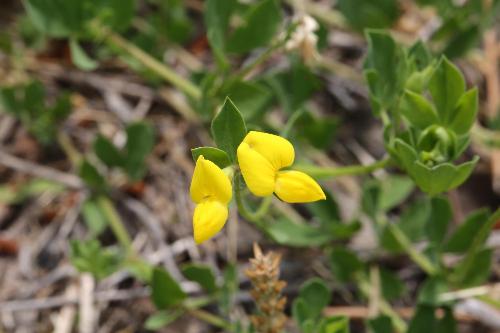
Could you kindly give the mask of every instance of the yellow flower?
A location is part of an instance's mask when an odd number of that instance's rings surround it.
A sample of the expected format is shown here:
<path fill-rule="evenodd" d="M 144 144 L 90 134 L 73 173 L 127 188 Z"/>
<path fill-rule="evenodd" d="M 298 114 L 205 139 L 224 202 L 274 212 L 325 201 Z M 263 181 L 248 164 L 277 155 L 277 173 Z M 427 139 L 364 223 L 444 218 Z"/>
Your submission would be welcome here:
<path fill-rule="evenodd" d="M 237 149 L 237 155 L 240 168 L 244 179 L 250 191 L 257 196 L 269 196 L 274 192 L 282 200 L 291 203 L 310 202 L 326 199 L 325 194 L 317 182 L 305 173 L 297 171 L 280 170 L 283 168 L 291 166 L 293 163 L 295 155 L 293 145 L 287 140 L 279 136 L 261 132 L 251 131 L 246 136 Z"/>
<path fill-rule="evenodd" d="M 232 187 L 228 177 L 217 165 L 200 155 L 197 160 L 190 188 L 190 194 L 193 201 L 197 204 L 194 212 L 193 219 L 194 241 L 199 244 L 211 238 L 223 228 L 228 216 L 228 208 L 227 206 L 231 199 L 232 195 Z"/>

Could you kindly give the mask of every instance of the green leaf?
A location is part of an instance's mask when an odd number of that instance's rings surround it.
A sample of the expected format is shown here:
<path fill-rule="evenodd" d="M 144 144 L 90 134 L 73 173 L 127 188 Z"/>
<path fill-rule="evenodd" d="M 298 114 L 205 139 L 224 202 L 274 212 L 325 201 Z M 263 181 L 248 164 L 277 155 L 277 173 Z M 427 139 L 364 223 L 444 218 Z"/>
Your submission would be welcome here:
<path fill-rule="evenodd" d="M 81 212 L 83 216 L 85 222 L 90 231 L 91 235 L 95 237 L 100 235 L 104 231 L 108 225 L 108 222 L 105 213 L 101 210 L 100 206 L 95 198 L 88 198 L 82 205 Z"/>
<path fill-rule="evenodd" d="M 489 248 L 486 248 L 481 250 L 476 253 L 473 260 L 473 264 L 468 271 L 463 273 L 464 277 L 461 281 L 461 287 L 470 287 L 479 285 L 485 283 L 488 279 L 491 272 L 491 268 L 493 260 L 493 250 Z"/>
<path fill-rule="evenodd" d="M 427 236 L 429 240 L 440 246 L 446 234 L 447 229 L 450 222 L 452 218 L 452 210 L 449 201 L 444 197 L 435 197 L 431 199 L 431 213 L 427 222 L 426 230 Z"/>
<path fill-rule="evenodd" d="M 266 230 L 271 237 L 279 244 L 299 247 L 318 246 L 322 245 L 332 240 L 332 237 L 322 229 L 304 224 L 299 224 L 283 218 L 274 223 L 273 223 L 266 227 Z"/>
<path fill-rule="evenodd" d="M 166 311 L 160 311 L 148 317 L 144 325 L 147 330 L 157 331 L 164 327 L 165 327 L 173 322 L 183 314 L 182 310 L 176 309 L 178 310 Z"/>
<path fill-rule="evenodd" d="M 375 333 L 385 333 L 394 332 L 394 331 L 391 318 L 386 316 L 381 315 L 373 319 L 369 319 L 368 322 L 368 327 L 370 328 L 370 332 Z"/>
<path fill-rule="evenodd" d="M 465 81 L 463 76 L 459 69 L 445 57 L 443 57 L 437 66 L 434 73 L 431 78 L 429 84 L 429 90 L 442 123 L 445 124 L 449 124 L 453 116 L 453 112 L 460 98 L 465 93 Z"/>
<path fill-rule="evenodd" d="M 226 34 L 229 29 L 229 21 L 236 4 L 236 0 L 227 0 L 223 1 L 217 0 L 207 0 L 205 3 L 204 19 L 206 27 L 208 39 L 212 48 L 218 55 L 224 56 L 223 52 L 226 42 Z"/>
<path fill-rule="evenodd" d="M 432 125 L 440 123 L 439 122 L 438 116 L 436 111 L 430 102 L 424 97 L 416 93 L 407 90 L 403 96 L 400 106 L 400 109 L 402 113 L 408 120 L 412 125 L 420 129 L 424 129 Z"/>
<path fill-rule="evenodd" d="M 332 316 L 334 317 L 329 317 L 322 320 L 320 325 L 319 332 L 320 333 L 349 333 L 349 318 L 344 316 Z"/>
<path fill-rule="evenodd" d="M 361 31 L 366 28 L 383 28 L 390 27 L 397 19 L 399 15 L 399 6 L 397 0 L 380 0 L 376 2 L 369 0 L 339 0 L 338 5 L 339 9 L 353 28 Z"/>
<path fill-rule="evenodd" d="M 421 199 L 414 202 L 406 209 L 405 209 L 401 215 L 400 224 L 400 228 L 403 232 L 409 239 L 413 241 L 417 241 L 421 239 L 425 232 L 425 228 L 428 220 L 431 214 L 431 203 L 428 197 L 425 197 Z"/>
<path fill-rule="evenodd" d="M 436 325 L 435 308 L 430 306 L 424 305 L 418 305 L 415 313 L 410 323 L 408 328 L 407 333 L 420 333 L 424 332 L 439 333 L 435 331 Z"/>
<path fill-rule="evenodd" d="M 452 37 L 442 52 L 445 55 L 450 58 L 457 58 L 463 56 L 469 50 L 479 43 L 481 39 L 482 32 L 477 25 L 473 25 L 463 29 L 458 30 L 460 31 L 453 31 Z"/>
<path fill-rule="evenodd" d="M 277 243 L 290 246 L 299 247 L 309 247 L 320 246 L 337 239 L 348 238 L 360 228 L 359 223 L 343 224 L 334 224 L 327 226 L 322 225 L 317 227 L 306 224 L 301 224 L 293 222 L 285 218 L 282 218 L 277 221 L 266 226 L 266 231 Z"/>
<path fill-rule="evenodd" d="M 93 13 L 97 15 L 101 14 L 101 21 L 110 26 L 115 30 L 122 31 L 129 27 L 135 14 L 136 6 L 136 0 L 100 0 L 94 2 Z"/>
<path fill-rule="evenodd" d="M 230 264 L 224 269 L 223 276 L 223 282 L 220 295 L 219 304 L 221 311 L 224 315 L 229 315 L 229 314 L 233 308 L 234 301 L 234 297 L 238 290 L 239 286 L 238 276 L 238 272 L 235 265 Z"/>
<path fill-rule="evenodd" d="M 384 31 L 370 30 L 365 33 L 368 40 L 368 52 L 364 67 L 364 74 L 369 86 L 371 105 L 377 115 L 381 108 L 390 109 L 396 101 L 404 87 L 404 83 L 408 74 L 408 65 L 403 51 L 399 45 L 397 45 L 392 37 Z"/>
<path fill-rule="evenodd" d="M 431 195 L 435 195 L 450 190 L 459 186 L 469 177 L 478 161 L 479 157 L 477 156 L 470 161 L 457 166 L 450 163 L 444 163 L 430 168 L 426 166 L 419 161 L 415 162 L 410 172 L 412 173 L 415 181 L 422 191 L 426 192 Z"/>
<path fill-rule="evenodd" d="M 354 279 L 355 275 L 363 269 L 364 264 L 360 260 L 355 253 L 345 248 L 338 247 L 333 249 L 329 255 L 330 259 L 330 263 L 331 269 L 333 276 L 341 282 L 348 282 Z"/>
<path fill-rule="evenodd" d="M 22 2 L 31 21 L 36 28 L 46 34 L 52 37 L 64 38 L 78 33 L 82 30 L 85 19 L 88 18 L 89 12 L 85 10 L 86 2 L 84 1 L 53 0 L 49 1 L 45 0 L 27 0 Z"/>
<path fill-rule="evenodd" d="M 380 197 L 381 189 L 379 183 L 376 181 L 368 181 L 363 184 L 363 188 L 361 202 L 361 206 L 363 211 L 370 217 L 374 218 L 379 211 L 380 207 Z"/>
<path fill-rule="evenodd" d="M 93 146 L 94 148 L 94 152 L 99 159 L 105 164 L 110 167 L 116 167 L 124 165 L 125 161 L 124 162 L 124 157 L 121 152 L 117 149 L 115 145 L 111 143 L 108 139 L 100 135 L 99 135 L 95 141 Z"/>
<path fill-rule="evenodd" d="M 235 53 L 243 53 L 248 52 L 258 47 L 265 46 L 274 36 L 278 28 L 281 21 L 281 12 L 277 0 L 262 0 L 251 7 L 243 18 L 243 23 L 234 32 L 230 37 L 227 43 L 227 51 Z"/>
<path fill-rule="evenodd" d="M 374 180 L 366 182 L 363 187 L 362 206 L 364 212 L 373 217 L 380 211 L 387 211 L 401 204 L 411 193 L 414 189 L 414 182 L 406 176 L 391 175 L 379 180 Z"/>
<path fill-rule="evenodd" d="M 431 54 L 425 44 L 422 40 L 419 40 L 413 44 L 408 51 L 408 55 L 413 59 L 418 70 L 421 71 L 431 64 L 433 58 Z"/>
<path fill-rule="evenodd" d="M 260 84 L 252 82 L 241 81 L 232 85 L 230 89 L 226 94 L 235 103 L 246 120 L 254 118 L 260 115 L 271 102 L 272 96 L 268 89 Z"/>
<path fill-rule="evenodd" d="M 35 178 L 25 183 L 14 186 L 9 186 L 8 184 L 4 184 L 0 185 L 0 204 L 4 204 L 7 205 L 20 203 L 27 199 L 31 197 L 37 196 L 44 193 L 51 193 L 55 195 L 61 193 L 66 189 L 61 184 L 50 181 L 43 179 L 39 179 Z"/>
<path fill-rule="evenodd" d="M 397 206 L 407 199 L 408 197 L 413 191 L 415 187 L 414 182 L 409 178 L 405 176 L 391 175 L 386 177 L 380 181 L 381 191 L 379 201 L 380 209 L 383 211 L 387 211 Z"/>
<path fill-rule="evenodd" d="M 409 174 L 413 179 L 412 169 L 415 162 L 418 158 L 415 149 L 401 139 L 397 138 L 394 144 L 394 149 L 397 158 L 402 165 L 402 166 Z"/>
<path fill-rule="evenodd" d="M 308 316 L 310 318 L 318 318 L 321 314 L 323 309 L 330 303 L 331 299 L 331 293 L 324 281 L 318 278 L 312 278 L 304 283 L 301 287 L 299 291 L 299 298 L 303 300 L 306 303 Z"/>
<path fill-rule="evenodd" d="M 213 293 L 218 290 L 216 283 L 215 275 L 210 267 L 206 265 L 196 264 L 188 264 L 182 267 L 182 272 L 185 277 L 190 280 L 198 283 L 204 289 L 209 293 Z"/>
<path fill-rule="evenodd" d="M 118 251 L 101 247 L 99 241 L 92 239 L 88 241 L 83 241 L 73 240 L 70 244 L 70 259 L 75 268 L 81 272 L 88 272 L 98 279 L 102 279 L 117 271 L 120 267 L 124 258 Z"/>
<path fill-rule="evenodd" d="M 447 282 L 443 278 L 439 277 L 431 277 L 426 280 L 422 286 L 419 291 L 418 298 L 418 304 L 422 304 L 435 306 L 442 305 L 442 303 L 439 298 L 440 294 L 447 292 L 449 288 Z"/>
<path fill-rule="evenodd" d="M 126 153 L 125 168 L 130 178 L 137 180 L 144 176 L 145 172 L 145 159 L 153 149 L 154 145 L 154 131 L 152 126 L 144 122 L 137 122 L 126 127 L 127 139 L 125 149 Z"/>
<path fill-rule="evenodd" d="M 489 216 L 486 222 L 482 224 L 480 228 L 476 234 L 475 232 L 474 238 L 466 252 L 464 257 L 455 268 L 451 279 L 455 284 L 459 284 L 464 282 L 469 274 L 475 270 L 476 266 L 476 262 L 478 254 L 481 253 L 484 244 L 495 225 L 500 218 L 500 207 L 493 214 Z M 483 267 L 487 265 L 483 263 Z"/>
<path fill-rule="evenodd" d="M 225 151 L 212 147 L 199 147 L 191 150 L 192 156 L 195 163 L 200 155 L 204 156 L 204 158 L 211 161 L 215 164 L 222 169 L 231 165 L 231 162 L 228 155 Z"/>
<path fill-rule="evenodd" d="M 325 194 L 327 199 L 305 204 L 306 208 L 310 211 L 312 215 L 319 219 L 323 225 L 328 225 L 333 223 L 337 223 L 341 221 L 338 204 L 337 203 L 332 195 L 328 190 L 324 190 Z"/>
<path fill-rule="evenodd" d="M 4 87 L 0 88 L 0 107 L 1 105 L 3 109 L 2 111 L 10 112 L 11 113 L 15 114 L 20 108 L 18 98 L 16 98 L 16 88 L 14 87 Z"/>
<path fill-rule="evenodd" d="M 301 298 L 297 298 L 293 301 L 292 308 L 292 315 L 294 319 L 299 325 L 302 329 L 302 331 L 304 331 L 304 327 L 309 319 L 310 316 L 307 302 L 303 299 Z"/>
<path fill-rule="evenodd" d="M 88 161 L 84 159 L 81 163 L 79 169 L 79 175 L 84 181 L 88 186 L 96 190 L 103 190 L 107 185 L 105 178 L 101 175 L 94 165 Z"/>
<path fill-rule="evenodd" d="M 438 333 L 456 333 L 458 332 L 457 328 L 457 324 L 453 314 L 453 308 L 448 306 L 444 308 L 444 316 L 438 320 L 435 332 Z"/>
<path fill-rule="evenodd" d="M 287 113 L 292 113 L 304 105 L 314 92 L 319 90 L 322 86 L 322 83 L 315 74 L 312 73 L 310 69 L 301 62 L 293 60 L 291 70 L 278 73 L 268 77 L 264 80 L 273 90 L 279 102 Z"/>
<path fill-rule="evenodd" d="M 478 108 L 478 92 L 477 88 L 473 88 L 461 96 L 457 103 L 457 106 L 452 117 L 449 127 L 459 135 L 466 134 L 470 130 L 476 119 L 477 112 Z"/>
<path fill-rule="evenodd" d="M 460 253 L 465 253 L 473 243 L 475 237 L 477 236 L 483 225 L 485 225 L 488 219 L 489 215 L 489 211 L 486 209 L 482 209 L 474 212 L 467 216 L 466 220 L 458 227 L 448 240 L 443 247 L 443 252 Z"/>
<path fill-rule="evenodd" d="M 297 137 L 303 138 L 315 147 L 319 149 L 327 149 L 330 145 L 340 124 L 340 120 L 336 117 L 332 116 L 322 116 L 320 117 L 315 115 L 307 109 L 298 119 L 294 127 L 294 132 Z"/>
<path fill-rule="evenodd" d="M 141 281 L 145 283 L 150 284 L 152 280 L 153 273 L 154 267 L 146 261 L 137 260 L 133 261 L 129 260 L 124 263 L 125 268 L 130 272 L 132 276 Z"/>
<path fill-rule="evenodd" d="M 226 152 L 233 163 L 237 161 L 236 152 L 239 145 L 243 140 L 246 135 L 247 131 L 245 122 L 240 112 L 230 99 L 227 97 L 221 110 L 213 119 L 211 127 L 214 140 L 219 148 Z"/>
<path fill-rule="evenodd" d="M 94 70 L 98 67 L 98 63 L 89 57 L 85 52 L 80 45 L 77 40 L 72 38 L 70 40 L 70 44 L 71 58 L 74 65 L 80 69 L 86 71 L 90 71 Z"/>
<path fill-rule="evenodd" d="M 380 269 L 380 275 L 381 287 L 384 298 L 390 301 L 400 298 L 406 291 L 406 287 L 402 280 L 395 275 L 395 274 L 390 271 L 385 269 Z"/>
<path fill-rule="evenodd" d="M 175 281 L 167 271 L 160 267 L 156 267 L 153 271 L 152 281 L 151 285 L 152 291 L 152 299 L 155 305 L 159 309 L 165 309 L 172 306 L 176 305 L 183 301 L 187 296 L 181 288 L 177 281 Z"/>

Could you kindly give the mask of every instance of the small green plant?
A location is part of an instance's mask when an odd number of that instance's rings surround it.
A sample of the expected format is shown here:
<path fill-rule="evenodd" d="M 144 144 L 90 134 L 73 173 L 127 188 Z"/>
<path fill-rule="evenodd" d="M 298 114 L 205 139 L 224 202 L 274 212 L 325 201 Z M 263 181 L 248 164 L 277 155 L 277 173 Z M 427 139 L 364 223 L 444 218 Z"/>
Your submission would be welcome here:
<path fill-rule="evenodd" d="M 33 81 L 29 83 L 11 87 L 6 87 L 0 88 L 0 107 L 5 111 L 10 113 L 22 122 L 33 136 L 35 136 L 42 144 L 47 145 L 53 142 L 56 136 L 58 126 L 69 114 L 71 110 L 70 100 L 68 95 L 64 95 L 57 98 L 54 103 L 48 105 L 46 102 L 46 93 L 43 84 L 39 81 Z"/>

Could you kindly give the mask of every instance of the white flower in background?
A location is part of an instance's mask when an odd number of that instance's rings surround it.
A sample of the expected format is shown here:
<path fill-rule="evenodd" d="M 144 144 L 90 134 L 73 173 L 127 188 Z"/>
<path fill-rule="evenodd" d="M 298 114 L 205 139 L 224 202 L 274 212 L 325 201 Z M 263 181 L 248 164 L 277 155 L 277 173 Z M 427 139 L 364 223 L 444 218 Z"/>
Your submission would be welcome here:
<path fill-rule="evenodd" d="M 307 64 L 314 60 L 318 57 L 317 46 L 318 38 L 314 31 L 319 30 L 319 25 L 315 19 L 308 15 L 304 15 L 297 19 L 296 20 L 297 25 L 295 30 L 291 35 L 285 46 L 288 51 L 297 50 L 300 52 L 302 57 Z"/>

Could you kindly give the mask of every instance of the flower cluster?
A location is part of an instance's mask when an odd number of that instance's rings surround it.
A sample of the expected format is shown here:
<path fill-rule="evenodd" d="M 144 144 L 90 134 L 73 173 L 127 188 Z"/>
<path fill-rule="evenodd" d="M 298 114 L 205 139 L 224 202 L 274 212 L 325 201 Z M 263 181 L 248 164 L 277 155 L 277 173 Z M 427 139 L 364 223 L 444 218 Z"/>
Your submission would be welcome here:
<path fill-rule="evenodd" d="M 318 183 L 304 172 L 283 169 L 291 166 L 294 162 L 295 154 L 292 144 L 286 139 L 276 135 L 251 130 L 237 148 L 237 158 L 241 173 L 250 192 L 257 196 L 262 197 L 270 196 L 274 193 L 282 200 L 289 203 L 300 203 L 311 202 L 325 199 L 325 195 Z M 194 238 L 198 244 L 203 242 L 212 237 L 221 230 L 227 220 L 228 212 L 228 205 L 232 196 L 232 187 L 230 177 L 214 163 L 204 158 L 204 156 L 200 156 L 197 160 L 190 190 L 191 198 L 197 205 L 195 209 L 193 218 Z"/>

